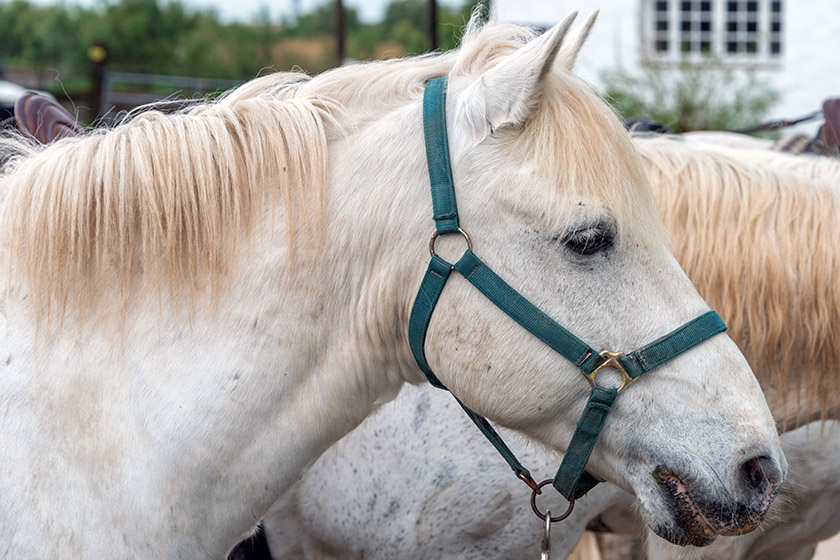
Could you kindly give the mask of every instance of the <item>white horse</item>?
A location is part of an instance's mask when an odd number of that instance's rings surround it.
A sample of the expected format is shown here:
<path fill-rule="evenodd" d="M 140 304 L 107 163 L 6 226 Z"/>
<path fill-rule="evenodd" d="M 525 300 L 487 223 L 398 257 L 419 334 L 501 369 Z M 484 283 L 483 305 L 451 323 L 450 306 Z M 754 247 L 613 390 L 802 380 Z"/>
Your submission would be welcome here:
<path fill-rule="evenodd" d="M 446 125 L 462 226 L 471 233 L 476 252 L 540 308 L 594 347 L 630 350 L 655 339 L 709 310 L 668 250 L 652 194 L 633 145 L 596 92 L 569 71 L 577 49 L 559 51 L 572 17 L 535 40 L 527 29 L 504 26 L 471 27 L 459 52 L 342 68 L 314 78 L 283 75 L 256 79 L 222 100 L 168 116 L 151 111 L 109 132 L 63 140 L 37 151 L 14 139 L 3 145 L 14 156 L 0 178 L 2 246 L 10 264 L 3 269 L 0 312 L 4 350 L 0 380 L 0 532 L 6 557 L 219 558 L 251 530 L 276 500 L 320 454 L 408 383 L 424 381 L 406 342 L 409 311 L 428 260 L 431 207 L 420 111 L 425 82 L 449 75 Z M 618 400 L 588 467 L 592 473 L 631 491 L 641 500 L 645 521 L 671 540 L 688 543 L 755 527 L 784 478 L 786 467 L 771 414 L 746 361 L 729 338 L 719 334 L 649 374 Z M 455 277 L 443 293 L 426 338 L 426 357 L 442 382 L 475 411 L 557 449 L 565 449 L 589 390 L 577 369 L 496 309 L 466 282 Z M 446 256 L 457 240 L 444 238 L 437 249 Z"/>
<path fill-rule="evenodd" d="M 394 401 L 386 405 L 340 442 L 328 450 L 301 480 L 272 509 L 263 523 L 272 557 L 278 560 L 304 559 L 340 559 L 483 560 L 538 557 L 544 524 L 534 515 L 528 502 L 530 495 L 479 434 L 452 397 L 431 387 L 405 387 Z M 578 542 L 589 520 L 625 501 L 633 503 L 632 496 L 612 484 L 600 484 L 577 502 L 569 518 L 552 526 L 551 558 L 566 558 Z M 515 443 L 523 461 L 536 472 L 551 473 L 562 458 L 558 453 L 534 445 L 503 430 L 503 436 Z M 545 492 L 538 500 L 539 507 L 556 515 L 566 510 L 567 505 L 559 495 Z"/>
<path fill-rule="evenodd" d="M 731 330 L 758 373 L 780 428 L 786 431 L 823 418 L 840 419 L 840 391 L 835 363 L 840 356 L 836 327 L 840 311 L 840 286 L 832 279 L 840 263 L 840 221 L 840 189 L 831 168 L 836 162 L 776 153 L 772 162 L 757 154 L 754 160 L 743 151 L 707 150 L 680 140 L 660 137 L 636 141 L 680 261 L 699 288 L 732 325 Z M 282 559 L 292 550 L 302 551 L 304 557 L 328 557 L 327 551 L 357 552 L 363 558 L 493 558 L 536 557 L 541 526 L 500 468 L 492 467 L 493 453 L 465 421 L 453 427 L 452 411 L 439 396 L 407 390 L 399 397 L 400 407 L 416 410 L 409 418 L 389 406 L 328 451 L 293 491 L 278 503 L 264 525 L 273 554 Z M 775 507 L 773 518 L 751 535 L 724 539 L 703 551 L 685 552 L 686 557 L 760 559 L 812 552 L 817 542 L 840 530 L 834 499 L 840 492 L 840 468 L 835 451 L 840 445 L 840 432 L 835 428 L 823 434 L 818 428 L 787 433 L 782 440 L 794 453 L 789 457 L 794 480 L 782 488 L 787 499 Z M 606 509 L 605 523 L 610 529 L 641 534 L 642 527 L 623 490 L 601 487 L 579 501 L 571 517 L 554 527 L 553 553 L 561 557 L 572 550 L 588 521 Z M 555 452 L 532 448 L 527 459 L 541 471 L 558 462 Z M 441 465 L 414 487 L 418 466 Z M 658 543 L 652 553 L 668 559 L 678 547 Z M 465 485 L 477 485 L 465 499 Z M 389 507 L 400 514 L 384 517 Z M 813 180 L 813 174 L 826 178 L 826 182 Z M 328 473 L 343 473 L 331 480 Z"/>
<path fill-rule="evenodd" d="M 770 168 L 778 172 L 788 172 L 797 176 L 815 179 L 829 182 L 840 187 L 840 159 L 808 153 L 794 154 L 769 150 L 769 145 L 760 139 L 748 137 L 744 139 L 744 135 L 734 133 L 717 132 L 713 133 L 685 133 L 678 136 L 705 151 L 713 151 L 737 158 L 741 162 Z"/>
<path fill-rule="evenodd" d="M 496 559 L 537 557 L 543 529 L 516 480 L 512 478 L 450 397 L 431 388 L 405 387 L 399 396 L 325 453 L 299 482 L 272 507 L 264 522 L 269 547 L 275 560 L 310 559 Z M 790 473 L 761 528 L 746 535 L 720 538 L 705 548 L 679 547 L 651 534 L 647 538 L 649 559 L 726 560 L 807 560 L 819 542 L 840 531 L 837 509 L 840 484 L 836 462 L 840 449 L 840 428 L 835 421 L 823 427 L 817 422 L 783 434 L 781 439 Z M 567 558 L 588 526 L 639 538 L 645 529 L 632 496 L 612 484 L 601 484 L 577 502 L 571 516 L 552 527 L 551 558 Z M 520 441 L 524 459 L 538 471 L 549 470 L 560 461 L 558 453 Z M 542 509 L 565 510 L 565 505 L 548 497 L 537 499 Z"/>

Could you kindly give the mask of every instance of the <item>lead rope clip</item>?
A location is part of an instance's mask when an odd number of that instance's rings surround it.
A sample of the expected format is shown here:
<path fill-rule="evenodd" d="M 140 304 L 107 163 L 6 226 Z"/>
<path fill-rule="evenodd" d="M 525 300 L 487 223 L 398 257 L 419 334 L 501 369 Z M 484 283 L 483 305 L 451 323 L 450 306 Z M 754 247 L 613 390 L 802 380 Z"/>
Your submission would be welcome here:
<path fill-rule="evenodd" d="M 547 510 L 544 523 L 544 533 L 541 542 L 541 551 L 540 560 L 549 560 L 551 547 L 551 515 L 550 510 Z"/>
<path fill-rule="evenodd" d="M 548 560 L 550 552 L 550 541 L 551 523 L 562 521 L 568 517 L 572 512 L 575 504 L 575 500 L 571 498 L 567 511 L 563 514 L 553 518 L 549 509 L 544 514 L 540 511 L 536 503 L 536 496 L 541 493 L 541 488 L 546 485 L 551 483 L 552 479 L 547 479 L 537 485 L 533 489 L 531 499 L 531 506 L 534 512 L 544 523 L 544 533 L 541 542 L 541 553 L 540 560 Z"/>

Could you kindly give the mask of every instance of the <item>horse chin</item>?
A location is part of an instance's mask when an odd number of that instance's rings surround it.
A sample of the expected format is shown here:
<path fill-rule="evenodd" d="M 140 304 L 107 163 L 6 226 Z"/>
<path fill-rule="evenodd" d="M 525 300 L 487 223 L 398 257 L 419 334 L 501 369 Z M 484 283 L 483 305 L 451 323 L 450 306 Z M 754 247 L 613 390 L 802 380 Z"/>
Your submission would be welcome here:
<path fill-rule="evenodd" d="M 701 533 L 676 525 L 671 525 L 659 524 L 652 527 L 652 529 L 657 535 L 673 544 L 680 546 L 687 546 L 702 547 L 710 545 L 715 540 L 717 535 L 711 536 L 706 536 L 705 531 Z"/>
<path fill-rule="evenodd" d="M 660 490 L 659 494 L 672 513 L 670 522 L 650 524 L 653 531 L 661 537 L 676 545 L 701 547 L 709 545 L 719 536 L 733 536 L 748 533 L 757 528 L 762 520 L 766 511 L 759 513 L 752 509 L 748 510 L 740 504 L 734 504 L 709 498 L 688 484 L 677 474 L 658 466 L 653 472 L 653 476 Z M 767 504 L 775 497 L 775 491 L 772 496 L 767 497 Z"/>

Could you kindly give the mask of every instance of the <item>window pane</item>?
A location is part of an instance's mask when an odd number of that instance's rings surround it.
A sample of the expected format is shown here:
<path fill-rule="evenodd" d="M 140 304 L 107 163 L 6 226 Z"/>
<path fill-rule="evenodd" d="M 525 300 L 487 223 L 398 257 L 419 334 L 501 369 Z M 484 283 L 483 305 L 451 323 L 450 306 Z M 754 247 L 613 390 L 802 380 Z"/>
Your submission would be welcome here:
<path fill-rule="evenodd" d="M 732 57 L 733 61 L 752 59 L 763 61 L 778 60 L 783 50 L 783 15 L 784 0 L 716 0 L 658 0 L 652 0 L 645 5 L 655 7 L 646 24 L 652 31 L 649 47 L 653 53 L 677 57 L 681 54 L 690 60 L 703 53 L 717 53 L 726 57 Z M 680 34 L 674 41 L 675 33 Z"/>

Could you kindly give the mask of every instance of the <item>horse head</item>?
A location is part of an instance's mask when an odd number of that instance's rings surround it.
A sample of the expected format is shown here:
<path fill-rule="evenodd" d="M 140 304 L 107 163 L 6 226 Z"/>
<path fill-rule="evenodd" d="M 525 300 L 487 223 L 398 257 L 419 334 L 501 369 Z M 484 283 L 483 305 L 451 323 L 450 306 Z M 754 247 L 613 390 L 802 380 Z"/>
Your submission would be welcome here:
<path fill-rule="evenodd" d="M 554 320 L 594 348 L 627 353 L 671 332 L 708 310 L 670 252 L 650 188 L 634 148 L 618 120 L 592 88 L 570 72 L 592 19 L 562 48 L 572 17 L 521 47 L 499 27 L 468 31 L 464 46 L 448 70 L 446 129 L 460 224 L 475 252 L 507 283 Z M 647 374 L 619 397 L 586 467 L 596 477 L 614 482 L 639 497 L 645 521 L 661 536 L 680 544 L 704 545 L 719 536 L 754 530 L 781 485 L 786 468 L 775 425 L 753 373 L 733 342 L 720 333 Z M 590 388 L 577 366 L 517 324 L 461 277 L 453 274 L 431 317 L 425 341 L 425 355 L 437 378 L 471 410 L 565 452 Z M 413 186 L 399 189 L 390 208 L 401 215 L 400 255 L 416 269 L 411 275 L 419 282 L 424 251 L 422 214 L 431 214 L 427 177 L 416 160 L 411 172 L 390 181 Z M 397 126 L 387 141 L 405 145 L 400 136 L 421 137 L 419 97 Z M 461 235 L 437 240 L 435 250 L 453 263 L 460 251 Z M 341 159 L 371 162 L 361 146 L 354 155 Z M 413 295 L 416 284 L 405 290 Z"/>

